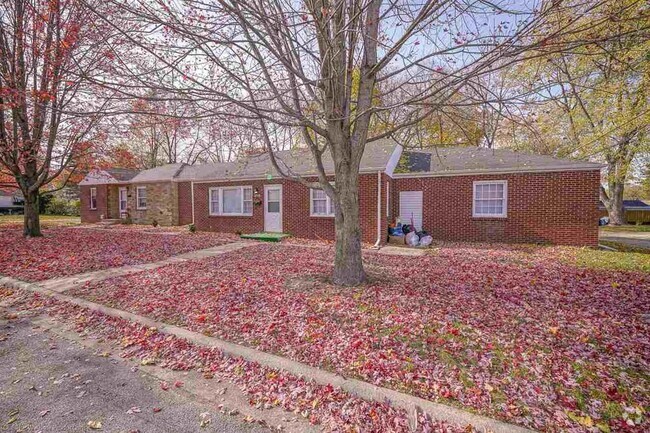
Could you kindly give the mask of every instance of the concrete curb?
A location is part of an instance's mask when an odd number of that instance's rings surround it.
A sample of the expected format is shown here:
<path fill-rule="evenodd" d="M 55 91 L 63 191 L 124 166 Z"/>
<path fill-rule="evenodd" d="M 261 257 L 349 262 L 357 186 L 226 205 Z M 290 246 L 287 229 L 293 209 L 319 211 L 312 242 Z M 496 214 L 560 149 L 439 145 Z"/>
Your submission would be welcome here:
<path fill-rule="evenodd" d="M 434 419 L 462 426 L 471 425 L 477 430 L 496 433 L 529 433 L 534 431 L 453 407 L 433 402 L 417 397 L 371 384 L 360 380 L 348 378 L 314 367 L 279 356 L 271 354 L 178 327 L 153 320 L 145 317 L 53 291 L 35 284 L 25 282 L 9 277 L 0 276 L 0 286 L 23 290 L 41 294 L 62 301 L 100 312 L 107 315 L 132 321 L 148 327 L 155 327 L 158 331 L 184 339 L 194 344 L 218 348 L 229 356 L 242 358 L 273 369 L 282 370 L 294 375 L 303 377 L 323 385 L 330 384 L 363 399 L 383 402 L 388 401 L 393 406 L 406 410 L 412 420 L 417 412 L 424 412 Z"/>

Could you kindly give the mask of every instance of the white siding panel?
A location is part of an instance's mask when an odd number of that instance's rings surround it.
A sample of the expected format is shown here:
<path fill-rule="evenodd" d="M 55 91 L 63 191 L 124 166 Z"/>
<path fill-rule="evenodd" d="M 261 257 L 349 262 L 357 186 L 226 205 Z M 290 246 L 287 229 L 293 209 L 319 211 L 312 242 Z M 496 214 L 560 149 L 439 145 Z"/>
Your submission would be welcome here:
<path fill-rule="evenodd" d="M 403 224 L 411 224 L 412 219 L 417 230 L 422 230 L 422 215 L 423 193 L 422 191 L 401 191 L 399 197 L 399 205 L 400 219 Z"/>

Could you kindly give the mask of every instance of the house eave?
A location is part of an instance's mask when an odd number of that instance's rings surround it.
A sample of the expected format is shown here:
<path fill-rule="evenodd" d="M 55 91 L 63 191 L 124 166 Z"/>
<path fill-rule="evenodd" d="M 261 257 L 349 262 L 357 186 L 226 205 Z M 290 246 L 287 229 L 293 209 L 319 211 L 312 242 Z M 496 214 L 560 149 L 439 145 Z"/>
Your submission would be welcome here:
<path fill-rule="evenodd" d="M 270 180 L 267 176 L 228 177 L 224 178 L 196 179 L 175 179 L 172 181 L 178 183 L 189 182 L 196 184 L 209 183 L 214 183 L 256 181 L 267 181 L 290 180 L 278 175 L 274 175 Z M 383 167 L 381 168 L 370 168 L 358 171 L 360 175 L 364 175 L 371 174 L 376 175 L 377 171 L 385 172 Z M 302 178 L 309 178 L 318 177 L 318 173 L 307 173 L 298 175 Z M 336 175 L 332 172 L 328 172 L 324 175 L 328 177 Z"/>
<path fill-rule="evenodd" d="M 442 172 L 424 172 L 402 173 L 397 173 L 393 174 L 392 178 L 416 178 L 439 177 L 472 176 L 470 175 L 488 175 L 511 174 L 534 173 L 568 172 L 585 171 L 599 171 L 603 168 L 601 166 L 589 167 L 559 167 L 516 168 L 498 169 L 468 170 L 457 170 Z"/>

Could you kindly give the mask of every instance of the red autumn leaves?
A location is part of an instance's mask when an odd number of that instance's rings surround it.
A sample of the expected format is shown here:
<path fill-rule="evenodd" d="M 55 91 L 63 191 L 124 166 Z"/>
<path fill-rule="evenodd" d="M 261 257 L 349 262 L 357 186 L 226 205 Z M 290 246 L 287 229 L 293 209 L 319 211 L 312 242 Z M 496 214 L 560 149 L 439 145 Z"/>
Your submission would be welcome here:
<path fill-rule="evenodd" d="M 556 248 L 458 247 L 441 249 L 438 254 L 419 258 L 388 257 L 366 252 L 366 264 L 372 278 L 369 285 L 354 289 L 339 289 L 326 283 L 332 261 L 331 250 L 278 245 L 260 245 L 214 258 L 164 267 L 158 270 L 100 282 L 75 291 L 77 295 L 270 352 L 430 399 L 460 405 L 531 428 L 551 430 L 583 427 L 590 422 L 615 430 L 632 429 L 623 417 L 624 411 L 649 404 L 640 372 L 648 369 L 648 338 L 650 326 L 640 315 L 650 304 L 650 277 L 644 274 L 587 270 L 561 264 Z"/>
<path fill-rule="evenodd" d="M 0 274 L 28 281 L 37 281 L 114 267 L 152 262 L 164 259 L 174 255 L 224 244 L 237 239 L 234 235 L 207 233 L 185 233 L 165 234 L 116 228 L 109 229 L 71 228 L 53 228 L 44 230 L 44 238 L 24 238 L 20 229 L 4 228 L 0 232 L 0 245 L 4 245 L 0 253 Z"/>

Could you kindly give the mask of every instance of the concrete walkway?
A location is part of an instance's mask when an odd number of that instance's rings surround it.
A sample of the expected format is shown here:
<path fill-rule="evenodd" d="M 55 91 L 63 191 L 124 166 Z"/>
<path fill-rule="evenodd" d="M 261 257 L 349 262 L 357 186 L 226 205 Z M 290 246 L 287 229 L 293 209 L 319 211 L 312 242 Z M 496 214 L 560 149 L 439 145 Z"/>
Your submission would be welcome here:
<path fill-rule="evenodd" d="M 474 414 L 455 407 L 448 406 L 355 379 L 346 378 L 339 375 L 286 358 L 205 335 L 125 311 L 113 308 L 61 293 L 65 288 L 59 286 L 59 290 L 55 291 L 38 284 L 24 282 L 13 278 L 0 276 L 0 286 L 38 293 L 61 301 L 70 303 L 108 315 L 139 323 L 144 326 L 156 328 L 160 332 L 186 340 L 197 345 L 217 348 L 228 356 L 239 357 L 273 369 L 282 370 L 299 377 L 303 377 L 316 383 L 324 385 L 330 384 L 363 399 L 383 402 L 387 401 L 395 407 L 405 409 L 413 422 L 418 413 L 424 412 L 432 418 L 461 426 L 471 425 L 478 430 L 496 433 L 525 433 L 533 431 L 487 417 Z"/>
<path fill-rule="evenodd" d="M 156 262 L 136 265 L 131 265 L 95 271 L 42 281 L 37 283 L 41 287 L 56 292 L 61 293 L 79 286 L 91 281 L 99 281 L 114 277 L 127 275 L 149 270 L 156 269 L 169 264 L 180 263 L 190 260 L 200 259 L 215 256 L 234 251 L 257 244 L 254 242 L 247 241 L 245 242 L 235 242 L 205 249 L 194 251 L 171 257 L 167 259 Z"/>
<path fill-rule="evenodd" d="M 599 237 L 600 241 L 608 241 L 621 243 L 631 247 L 647 249 L 650 251 L 650 232 L 640 232 L 618 231 L 601 231 Z"/>

